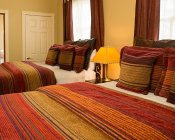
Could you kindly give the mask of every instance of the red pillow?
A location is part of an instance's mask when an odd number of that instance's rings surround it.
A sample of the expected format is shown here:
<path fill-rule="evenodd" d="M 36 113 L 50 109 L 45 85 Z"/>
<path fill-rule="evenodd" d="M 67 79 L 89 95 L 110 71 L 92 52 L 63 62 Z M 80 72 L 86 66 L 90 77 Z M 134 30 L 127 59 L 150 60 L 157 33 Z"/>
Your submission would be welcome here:
<path fill-rule="evenodd" d="M 46 64 L 54 66 L 55 64 L 56 66 L 58 54 L 58 47 L 57 49 L 56 44 L 54 44 L 54 45 L 50 47 L 45 61 Z"/>
<path fill-rule="evenodd" d="M 156 58 L 153 68 L 151 77 L 150 82 L 150 87 L 149 91 L 154 92 L 159 82 L 161 76 L 163 65 L 163 61 L 164 49 L 162 48 L 156 48 L 140 47 L 136 47 L 138 46 L 133 47 L 129 47 L 125 46 L 127 47 L 122 48 L 121 53 L 121 58 L 122 56 L 123 51 L 126 51 L 124 52 L 130 55 L 139 56 L 139 57 L 142 56 L 149 55 L 147 56 L 152 55 L 154 55 Z"/>
<path fill-rule="evenodd" d="M 174 69 L 173 62 L 174 64 L 173 60 L 175 57 L 175 48 L 165 48 L 164 50 L 163 69 L 161 74 L 160 79 L 158 83 L 158 85 L 154 93 L 155 95 L 159 95 L 165 97 L 169 96 L 168 95 L 169 90 L 171 83 L 170 83 L 172 79 L 169 79 L 169 75 L 171 77 L 172 72 Z"/>
<path fill-rule="evenodd" d="M 133 47 L 124 47 L 122 51 L 121 62 L 121 69 L 119 81 L 116 86 L 120 87 L 121 88 L 133 91 L 139 93 L 143 94 L 147 94 L 149 90 L 149 87 L 150 81 L 153 65 L 159 53 L 152 51 L 138 50 Z"/>
<path fill-rule="evenodd" d="M 60 48 L 59 50 L 59 54 L 58 63 L 61 69 L 68 70 L 72 70 L 73 68 L 74 57 L 75 51 L 75 47 L 73 46 L 67 46 L 63 48 Z"/>
<path fill-rule="evenodd" d="M 167 102 L 174 104 L 175 104 L 175 71 L 172 79 L 171 87 L 170 88 L 170 92 L 168 94 Z"/>
<path fill-rule="evenodd" d="M 73 70 L 76 70 L 74 71 L 78 73 L 81 72 L 83 70 L 85 61 L 85 55 L 88 48 L 88 46 L 78 47 L 79 46 L 75 47 L 75 57 L 74 61 Z"/>

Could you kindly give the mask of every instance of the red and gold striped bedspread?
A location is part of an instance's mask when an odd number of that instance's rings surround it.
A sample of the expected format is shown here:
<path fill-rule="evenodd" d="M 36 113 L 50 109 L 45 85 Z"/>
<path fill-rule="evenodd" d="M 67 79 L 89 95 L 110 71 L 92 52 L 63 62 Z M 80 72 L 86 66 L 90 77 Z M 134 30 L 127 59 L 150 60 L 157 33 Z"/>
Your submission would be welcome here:
<path fill-rule="evenodd" d="M 14 93 L 18 92 L 31 91 L 37 89 L 38 87 L 56 84 L 55 75 L 54 77 L 54 72 L 48 69 L 37 65 L 31 62 L 23 61 L 25 62 L 6 62 L 0 65 L 0 96 L 1 94 Z"/>
<path fill-rule="evenodd" d="M 58 139 L 78 139 L 89 140 L 118 139 L 159 140 L 175 139 L 175 110 L 166 108 L 147 101 L 110 90 L 94 85 L 86 83 L 72 83 L 74 84 L 55 85 L 40 88 L 36 91 L 21 93 L 2 95 L 0 97 L 0 139 L 47 139 L 51 140 Z"/>

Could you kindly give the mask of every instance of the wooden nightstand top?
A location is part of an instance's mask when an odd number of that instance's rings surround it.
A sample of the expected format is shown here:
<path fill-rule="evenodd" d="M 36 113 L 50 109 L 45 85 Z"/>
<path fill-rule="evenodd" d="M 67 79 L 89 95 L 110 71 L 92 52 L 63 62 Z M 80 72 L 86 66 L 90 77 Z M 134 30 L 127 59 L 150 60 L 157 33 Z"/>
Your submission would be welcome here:
<path fill-rule="evenodd" d="M 92 80 L 86 80 L 85 82 L 93 83 L 94 84 L 103 83 L 113 81 L 118 81 L 118 79 L 114 80 L 106 81 L 103 79 L 98 79 L 100 80 L 94 79 Z"/>

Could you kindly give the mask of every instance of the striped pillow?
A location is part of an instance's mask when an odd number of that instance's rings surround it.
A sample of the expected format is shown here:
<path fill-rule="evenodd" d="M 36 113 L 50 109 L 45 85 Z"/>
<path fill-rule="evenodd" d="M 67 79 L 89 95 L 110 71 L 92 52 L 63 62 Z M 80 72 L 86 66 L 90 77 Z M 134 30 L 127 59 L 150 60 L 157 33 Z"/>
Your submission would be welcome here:
<path fill-rule="evenodd" d="M 86 50 L 85 57 L 84 68 L 86 71 L 89 67 L 90 59 L 91 54 L 92 54 L 95 43 L 95 39 L 93 37 L 92 39 L 88 39 L 80 40 L 74 42 L 73 45 L 76 45 L 80 47 L 84 47 L 86 46 L 89 48 Z"/>
<path fill-rule="evenodd" d="M 45 62 L 46 64 L 54 66 L 54 64 L 55 66 L 57 62 L 58 50 L 57 48 L 53 48 L 53 47 L 52 45 L 48 52 Z"/>
<path fill-rule="evenodd" d="M 164 97 L 167 97 L 168 95 L 169 89 L 171 85 L 171 83 L 170 83 L 172 79 L 171 77 L 172 73 L 172 70 L 173 72 L 175 68 L 173 68 L 173 58 L 175 58 L 175 48 L 167 48 L 165 49 L 164 50 L 164 56 L 163 60 L 164 60 L 162 73 L 161 74 L 159 82 L 158 81 L 158 86 L 157 86 L 155 91 L 154 94 L 157 95 Z"/>
<path fill-rule="evenodd" d="M 140 47 L 137 46 L 133 47 L 124 47 L 121 51 L 121 55 L 122 57 L 122 52 L 125 51 L 125 53 L 129 54 L 130 55 L 139 56 L 150 55 L 154 55 L 156 58 L 153 68 L 153 70 L 151 76 L 150 87 L 149 91 L 154 92 L 158 84 L 162 73 L 163 65 L 163 61 L 164 49 L 162 48 L 156 48 Z"/>
<path fill-rule="evenodd" d="M 169 94 L 170 88 L 172 84 L 174 73 L 175 75 L 175 58 L 169 58 L 168 61 L 168 66 L 165 73 L 163 83 L 159 92 L 159 96 L 166 97 L 167 98 Z"/>
<path fill-rule="evenodd" d="M 149 90 L 149 86 L 150 80 L 151 75 L 154 61 L 155 61 L 155 57 L 153 56 L 144 55 L 142 56 L 134 56 L 126 54 L 123 54 L 122 56 L 121 65 L 121 69 L 119 81 L 116 86 L 118 87 L 132 91 L 143 94 L 147 94 Z"/>
<path fill-rule="evenodd" d="M 78 73 L 81 72 L 83 70 L 85 61 L 85 56 L 86 50 L 89 48 L 85 46 L 83 47 L 77 47 L 79 46 L 75 47 L 75 57 L 74 61 L 73 70 L 76 70 L 74 71 Z"/>
<path fill-rule="evenodd" d="M 66 46 L 68 47 L 60 48 L 59 53 L 58 63 L 61 69 L 68 70 L 72 70 L 73 69 L 74 55 L 75 51 L 75 47 L 73 46 L 68 46 L 70 47 Z"/>
<path fill-rule="evenodd" d="M 175 104 L 175 71 L 172 79 L 172 83 L 170 89 L 169 96 L 168 94 L 167 102 L 174 104 Z"/>

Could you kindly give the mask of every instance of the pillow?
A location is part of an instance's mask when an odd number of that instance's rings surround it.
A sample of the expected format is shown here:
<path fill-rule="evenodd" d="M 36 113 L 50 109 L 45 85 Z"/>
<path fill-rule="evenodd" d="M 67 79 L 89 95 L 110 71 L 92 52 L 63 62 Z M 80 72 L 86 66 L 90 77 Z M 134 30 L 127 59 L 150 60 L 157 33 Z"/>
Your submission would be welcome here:
<path fill-rule="evenodd" d="M 64 45 L 69 44 L 71 45 L 71 43 L 72 45 L 74 41 L 70 40 L 68 40 L 64 42 Z"/>
<path fill-rule="evenodd" d="M 172 79 L 172 83 L 170 89 L 169 96 L 168 94 L 167 102 L 174 104 L 175 104 L 175 74 L 174 74 Z"/>
<path fill-rule="evenodd" d="M 46 64 L 54 66 L 55 64 L 56 66 L 58 54 L 58 47 L 57 49 L 54 45 L 52 46 L 51 46 L 48 52 L 45 62 Z"/>
<path fill-rule="evenodd" d="M 134 42 L 134 46 L 138 46 L 142 47 L 140 46 L 145 47 L 153 47 L 154 41 L 155 40 L 148 40 L 140 38 L 135 38 Z"/>
<path fill-rule="evenodd" d="M 155 92 L 156 96 L 158 94 L 160 96 L 165 97 L 167 98 L 169 94 L 170 88 L 172 83 L 173 77 L 175 73 L 175 58 L 169 58 L 168 60 L 168 64 L 167 68 L 165 72 L 163 72 L 163 78 L 164 76 L 163 81 L 163 82 L 160 89 L 158 93 L 157 94 L 157 89 Z"/>
<path fill-rule="evenodd" d="M 93 37 L 92 39 L 88 39 L 80 40 L 73 42 L 72 45 L 76 45 L 80 47 L 83 47 L 87 45 L 88 47 L 88 49 L 86 51 L 85 56 L 84 69 L 87 70 L 89 66 L 90 58 L 90 57 L 95 45 L 95 40 Z"/>
<path fill-rule="evenodd" d="M 75 47 L 75 57 L 73 66 L 73 70 L 76 70 L 74 71 L 78 73 L 81 72 L 83 70 L 84 66 L 85 59 L 85 55 L 86 51 L 88 48 L 87 46 L 83 47 Z"/>
<path fill-rule="evenodd" d="M 175 47 L 175 40 L 158 40 L 160 41 L 155 41 L 152 47 L 157 48 L 164 48 L 171 47 Z"/>
<path fill-rule="evenodd" d="M 124 50 L 125 52 L 126 53 L 131 55 L 142 56 L 143 56 L 147 54 L 147 55 L 151 55 L 150 54 L 155 56 L 156 58 L 153 68 L 151 76 L 150 87 L 149 91 L 154 92 L 159 82 L 162 72 L 163 65 L 163 61 L 164 49 L 160 48 L 156 48 L 140 47 L 129 47 L 125 46 L 127 47 L 122 48 L 121 53 L 121 58 Z"/>
<path fill-rule="evenodd" d="M 71 46 L 67 47 L 69 46 L 62 48 L 58 49 L 60 50 L 58 61 L 58 63 L 61 69 L 68 70 L 72 70 L 73 66 L 74 56 L 75 51 L 75 47 L 73 46 Z"/>
<path fill-rule="evenodd" d="M 163 68 L 160 78 L 159 83 L 158 81 L 158 86 L 157 86 L 155 91 L 154 93 L 155 95 L 159 95 L 163 97 L 167 97 L 168 96 L 167 92 L 168 93 L 170 87 L 168 86 L 172 85 L 168 82 L 171 82 L 172 78 L 170 81 L 169 76 L 171 76 L 172 72 L 170 71 L 173 71 L 174 67 L 173 69 L 173 64 L 171 63 L 174 63 L 172 59 L 173 59 L 173 56 L 175 59 L 175 48 L 166 48 L 165 50 L 164 48 Z"/>
<path fill-rule="evenodd" d="M 149 86 L 152 69 L 153 64 L 155 60 L 155 57 L 150 55 L 147 55 L 137 56 L 137 53 L 134 57 L 134 55 L 129 55 L 124 51 L 122 56 L 121 65 L 121 69 L 119 81 L 116 86 L 121 88 L 129 90 L 135 92 L 143 94 L 147 94 L 149 90 Z"/>

